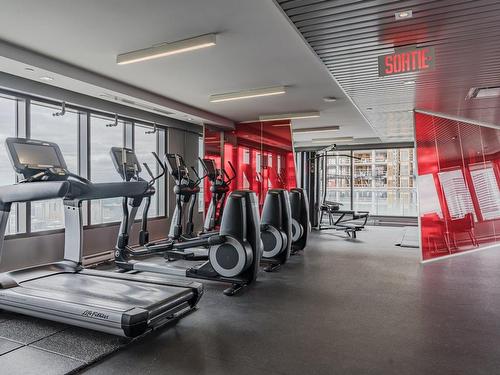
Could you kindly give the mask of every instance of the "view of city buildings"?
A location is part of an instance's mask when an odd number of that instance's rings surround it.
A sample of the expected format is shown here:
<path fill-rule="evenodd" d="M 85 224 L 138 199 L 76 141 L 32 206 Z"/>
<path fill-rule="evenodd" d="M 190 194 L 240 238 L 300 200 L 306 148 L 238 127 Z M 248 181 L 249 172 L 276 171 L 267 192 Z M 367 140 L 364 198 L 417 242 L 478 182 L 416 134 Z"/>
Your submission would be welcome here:
<path fill-rule="evenodd" d="M 61 110 L 60 106 L 29 98 L 1 95 L 0 103 L 0 185 L 9 185 L 18 181 L 4 146 L 6 138 L 29 133 L 31 139 L 37 139 L 58 143 L 69 170 L 74 173 L 89 178 L 94 182 L 122 181 L 113 165 L 110 153 L 111 146 L 122 147 L 126 145 L 133 147 L 141 163 L 147 163 L 154 173 L 158 173 L 158 165 L 150 151 L 164 153 L 164 148 L 159 146 L 165 142 L 165 130 L 138 122 L 121 120 L 117 121 L 112 117 L 86 110 L 76 110 L 67 106 L 64 115 L 53 115 Z M 48 200 L 13 205 L 7 228 L 7 234 L 38 232 L 64 228 L 63 204 L 61 200 Z M 122 216 L 122 198 L 92 200 L 89 207 L 86 201 L 83 212 L 85 225 L 101 224 L 120 221 Z M 151 217 L 165 215 L 164 203 L 159 201 L 160 194 L 154 194 L 148 214 Z M 89 140 L 87 147 L 79 147 L 79 134 L 86 128 L 86 135 Z M 88 160 L 88 165 L 82 166 L 80 160 Z M 155 189 L 160 190 L 160 183 L 156 182 Z M 148 180 L 149 176 L 143 171 L 142 176 Z M 17 115 L 25 112 L 24 116 Z M 161 189 L 165 189 L 162 182 Z M 127 126 L 129 131 L 124 131 Z"/>
<path fill-rule="evenodd" d="M 330 152 L 326 159 L 326 200 L 343 203 L 343 209 L 348 209 L 368 211 L 373 215 L 404 216 L 417 216 L 417 206 L 414 164 L 415 158 L 414 149 L 388 149 L 384 150 L 361 150 L 341 152 Z"/>

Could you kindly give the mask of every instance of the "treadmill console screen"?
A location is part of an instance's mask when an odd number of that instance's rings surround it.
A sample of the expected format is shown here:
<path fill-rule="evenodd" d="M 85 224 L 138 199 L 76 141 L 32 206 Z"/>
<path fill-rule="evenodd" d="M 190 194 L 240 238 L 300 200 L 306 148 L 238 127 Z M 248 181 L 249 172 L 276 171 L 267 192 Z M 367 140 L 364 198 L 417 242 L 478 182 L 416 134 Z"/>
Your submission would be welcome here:
<path fill-rule="evenodd" d="M 23 174 L 25 177 L 29 177 L 42 171 L 50 169 L 55 170 L 67 170 L 66 164 L 58 145 L 54 143 L 35 140 L 30 140 L 23 138 L 7 138 L 6 142 L 7 148 L 11 161 L 16 172 Z"/>
<path fill-rule="evenodd" d="M 47 146 L 28 144 L 18 143 L 13 145 L 20 163 L 22 164 L 34 166 L 49 167 L 61 167 L 61 164 L 55 149 L 53 147 Z"/>

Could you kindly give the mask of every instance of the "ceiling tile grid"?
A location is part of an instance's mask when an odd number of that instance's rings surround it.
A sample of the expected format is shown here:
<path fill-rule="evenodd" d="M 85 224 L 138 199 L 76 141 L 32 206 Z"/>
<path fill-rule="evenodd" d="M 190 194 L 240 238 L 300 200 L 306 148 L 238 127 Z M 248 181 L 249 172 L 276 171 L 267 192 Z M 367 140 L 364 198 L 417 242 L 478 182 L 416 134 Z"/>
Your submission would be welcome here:
<path fill-rule="evenodd" d="M 467 99 L 468 92 L 473 87 L 500 86 L 500 43 L 500 2 L 496 0 L 388 0 L 384 1 L 374 0 L 355 1 L 343 0 L 277 0 L 279 5 L 346 92 L 353 100 L 384 141 L 413 141 L 413 110 L 418 109 L 458 116 L 500 126 L 500 98 Z M 435 68 L 426 72 L 400 74 L 396 76 L 378 77 L 378 56 L 394 53 L 396 48 L 433 46 L 435 50 Z M 396 21 L 395 13 L 412 9 L 412 18 Z"/>

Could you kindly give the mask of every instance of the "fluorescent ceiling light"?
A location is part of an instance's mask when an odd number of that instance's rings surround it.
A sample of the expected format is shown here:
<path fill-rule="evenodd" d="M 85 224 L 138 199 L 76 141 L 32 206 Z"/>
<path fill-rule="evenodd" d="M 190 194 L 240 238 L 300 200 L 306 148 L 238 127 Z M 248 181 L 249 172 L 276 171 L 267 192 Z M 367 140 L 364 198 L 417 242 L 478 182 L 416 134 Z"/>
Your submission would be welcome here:
<path fill-rule="evenodd" d="M 293 133 L 295 134 L 306 133 L 328 132 L 332 131 L 336 131 L 340 130 L 340 126 L 328 126 L 330 127 L 325 127 L 307 128 L 293 129 Z"/>
<path fill-rule="evenodd" d="M 274 87 L 270 87 L 266 88 L 254 89 L 243 91 L 210 95 L 210 102 L 214 103 L 219 102 L 238 100 L 269 96 L 284 94 L 286 93 L 286 88 L 283 86 L 278 86 Z"/>
<path fill-rule="evenodd" d="M 410 81 L 405 81 L 404 84 L 407 85 L 412 85 L 416 83 L 416 81 L 412 80 L 408 80 Z"/>
<path fill-rule="evenodd" d="M 474 99 L 491 98 L 500 97 L 500 86 L 495 87 L 472 88 L 469 90 L 468 99 Z"/>
<path fill-rule="evenodd" d="M 412 18 L 412 10 L 410 9 L 408 10 L 400 11 L 395 13 L 395 19 L 397 20 L 401 20 L 405 19 Z"/>
<path fill-rule="evenodd" d="M 118 55 L 116 61 L 118 65 L 123 65 L 162 57 L 185 52 L 191 51 L 216 45 L 216 34 L 208 34 L 204 35 L 179 41 L 164 44 L 134 51 L 121 54 Z"/>
<path fill-rule="evenodd" d="M 271 115 L 267 115 L 259 116 L 259 121 L 263 121 L 286 120 L 311 118 L 316 118 L 320 117 L 320 112 L 316 111 L 314 112 L 292 113 L 283 114 Z"/>
<path fill-rule="evenodd" d="M 335 138 L 326 138 L 320 139 L 322 138 L 316 139 L 312 139 L 312 141 L 310 142 L 317 144 L 319 143 L 324 144 L 335 143 L 350 142 L 354 140 L 354 138 L 352 137 L 339 137 Z"/>
<path fill-rule="evenodd" d="M 40 77 L 40 80 L 47 81 L 51 81 L 55 80 L 51 77 L 47 76 L 42 76 L 44 77 Z"/>
<path fill-rule="evenodd" d="M 337 100 L 337 98 L 332 96 L 328 97 L 323 97 L 323 101 L 328 103 L 329 102 L 336 102 Z"/>

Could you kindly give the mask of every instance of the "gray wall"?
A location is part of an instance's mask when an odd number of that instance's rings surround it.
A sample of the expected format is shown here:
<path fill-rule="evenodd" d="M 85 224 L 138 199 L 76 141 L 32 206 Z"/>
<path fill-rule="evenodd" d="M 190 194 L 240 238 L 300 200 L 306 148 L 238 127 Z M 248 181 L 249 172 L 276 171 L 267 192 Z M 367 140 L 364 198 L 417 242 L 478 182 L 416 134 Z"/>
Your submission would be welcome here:
<path fill-rule="evenodd" d="M 42 235 L 33 234 L 26 237 L 11 237 L 6 239 L 4 245 L 4 251 L 0 266 L 0 272 L 63 259 L 64 236 L 62 232 Z M 167 143 L 167 151 L 182 154 L 188 166 L 196 166 L 198 155 L 198 141 L 199 135 L 179 129 L 170 128 L 168 132 Z M 114 246 L 119 227 L 118 225 L 103 226 L 84 229 L 84 256 L 90 255 L 112 250 Z M 166 237 L 170 223 L 168 218 L 150 220 L 149 228 L 151 239 L 158 239 Z M 167 208 L 170 218 L 175 206 L 175 198 L 172 192 L 173 184 L 172 178 L 168 175 L 166 192 L 169 199 Z M 203 215 L 196 210 L 194 217 L 196 230 L 200 230 L 203 219 Z M 133 231 L 132 244 L 137 242 L 138 224 L 136 224 Z"/>

